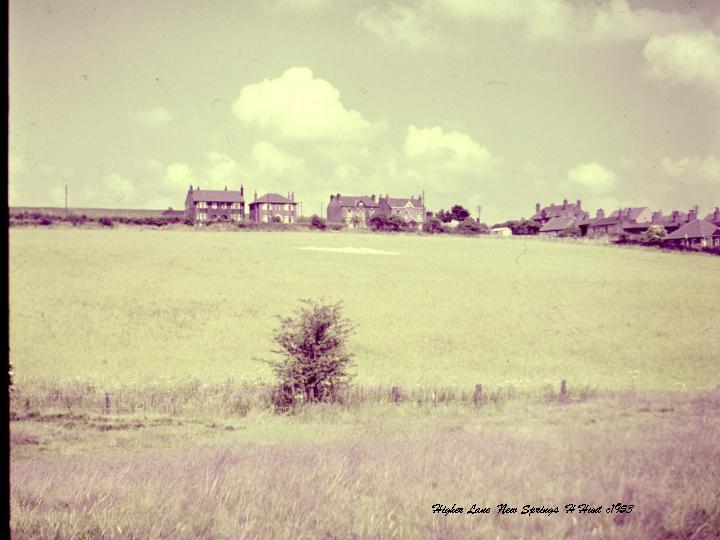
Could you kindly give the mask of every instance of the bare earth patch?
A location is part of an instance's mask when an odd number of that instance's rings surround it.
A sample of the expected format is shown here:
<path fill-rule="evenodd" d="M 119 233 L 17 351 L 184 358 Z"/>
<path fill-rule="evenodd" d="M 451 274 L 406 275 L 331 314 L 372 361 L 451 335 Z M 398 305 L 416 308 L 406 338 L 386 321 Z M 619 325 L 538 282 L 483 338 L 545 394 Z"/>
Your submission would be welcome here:
<path fill-rule="evenodd" d="M 306 247 L 300 247 L 296 249 L 316 251 L 322 251 L 344 253 L 366 255 L 399 255 L 398 252 L 383 251 L 370 248 L 345 247 L 337 248 L 308 246 Z"/>

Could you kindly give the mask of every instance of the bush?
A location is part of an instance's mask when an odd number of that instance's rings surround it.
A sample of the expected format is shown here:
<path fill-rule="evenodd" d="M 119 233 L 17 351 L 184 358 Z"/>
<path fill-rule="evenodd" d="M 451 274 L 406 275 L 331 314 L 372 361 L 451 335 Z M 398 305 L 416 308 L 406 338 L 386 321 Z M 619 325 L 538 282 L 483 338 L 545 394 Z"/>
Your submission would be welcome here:
<path fill-rule="evenodd" d="M 387 216 L 383 214 L 377 213 L 370 218 L 369 223 L 371 229 L 377 231 L 385 231 L 398 232 L 408 230 L 408 224 L 402 217 L 395 215 Z"/>
<path fill-rule="evenodd" d="M 430 217 L 424 222 L 422 227 L 422 231 L 430 234 L 443 233 L 447 232 L 447 229 L 439 219 L 434 217 Z"/>
<path fill-rule="evenodd" d="M 112 228 L 113 226 L 113 222 L 111 218 L 107 217 L 101 217 L 98 221 L 99 224 L 105 227 L 109 227 Z"/>
<path fill-rule="evenodd" d="M 666 229 L 662 225 L 654 224 L 650 225 L 646 232 L 642 234 L 640 238 L 640 242 L 646 244 L 653 244 L 657 245 L 662 243 L 667 233 Z"/>
<path fill-rule="evenodd" d="M 52 224 L 53 223 L 53 219 L 51 217 L 47 216 L 43 216 L 38 220 L 38 224 L 43 226 L 47 226 Z"/>
<path fill-rule="evenodd" d="M 275 333 L 273 340 L 280 347 L 272 352 L 281 356 L 279 360 L 268 360 L 280 382 L 274 391 L 273 400 L 278 411 L 288 411 L 298 402 L 332 402 L 336 400 L 338 390 L 349 383 L 351 376 L 348 372 L 351 362 L 351 355 L 345 350 L 347 338 L 353 333 L 353 326 L 341 316 L 341 303 L 328 305 L 309 300 L 301 300 L 305 306 L 296 311 L 295 316 L 280 318 L 280 327 Z"/>
<path fill-rule="evenodd" d="M 326 227 L 326 221 L 322 218 L 316 215 L 312 215 L 310 219 L 310 222 L 309 227 L 312 229 L 324 230 Z"/>
<path fill-rule="evenodd" d="M 467 217 L 460 223 L 456 229 L 456 234 L 472 235 L 487 234 L 489 233 L 489 229 L 487 225 L 479 223 L 474 219 L 470 217 Z"/>

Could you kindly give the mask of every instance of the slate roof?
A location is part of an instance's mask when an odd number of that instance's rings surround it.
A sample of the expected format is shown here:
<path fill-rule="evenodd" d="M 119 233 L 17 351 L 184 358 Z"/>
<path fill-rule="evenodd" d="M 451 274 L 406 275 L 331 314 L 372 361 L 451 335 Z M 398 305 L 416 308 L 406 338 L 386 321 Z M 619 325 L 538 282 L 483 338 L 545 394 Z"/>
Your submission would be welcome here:
<path fill-rule="evenodd" d="M 377 201 L 373 201 L 371 197 L 367 196 L 349 196 L 343 195 L 334 199 L 336 201 L 343 207 L 355 207 L 360 201 L 366 207 L 374 207 L 376 208 L 380 206 Z"/>
<path fill-rule="evenodd" d="M 296 201 L 291 200 L 286 197 L 276 193 L 268 193 L 264 195 L 251 202 L 250 205 L 253 205 L 259 203 L 282 204 L 297 204 Z"/>
<path fill-rule="evenodd" d="M 382 200 L 386 200 L 390 207 L 395 208 L 404 208 L 410 202 L 414 208 L 423 208 L 423 204 L 419 199 L 411 198 L 391 198 L 389 197 Z"/>
<path fill-rule="evenodd" d="M 622 209 L 622 218 L 631 221 L 636 221 L 642 212 L 649 209 L 648 207 L 633 207 Z M 611 219 L 613 217 L 617 218 L 619 214 L 620 210 L 616 210 L 610 214 Z"/>
<path fill-rule="evenodd" d="M 196 202 L 223 202 L 227 203 L 244 202 L 244 197 L 240 191 L 230 190 L 193 190 L 191 193 L 189 190 L 188 195 Z"/>
<path fill-rule="evenodd" d="M 541 209 L 540 213 L 535 214 L 529 219 L 534 220 L 538 220 L 544 217 L 556 217 L 568 214 L 583 213 L 585 212 L 575 203 L 569 203 L 565 209 L 562 204 L 557 204 L 559 205 L 552 204 Z"/>
<path fill-rule="evenodd" d="M 573 216 L 561 216 L 550 219 L 538 232 L 550 232 L 561 231 L 576 224 L 578 220 Z"/>
<path fill-rule="evenodd" d="M 672 233 L 667 235 L 663 240 L 679 240 L 687 238 L 705 238 L 713 236 L 720 236 L 720 228 L 708 222 L 701 220 L 695 220 L 684 225 Z"/>

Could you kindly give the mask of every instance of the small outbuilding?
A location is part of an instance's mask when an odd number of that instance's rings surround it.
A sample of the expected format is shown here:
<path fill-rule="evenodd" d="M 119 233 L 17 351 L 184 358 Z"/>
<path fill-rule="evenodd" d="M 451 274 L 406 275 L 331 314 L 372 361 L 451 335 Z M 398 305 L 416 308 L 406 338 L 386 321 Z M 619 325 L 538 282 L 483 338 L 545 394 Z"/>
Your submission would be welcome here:
<path fill-rule="evenodd" d="M 492 229 L 491 230 L 491 236 L 498 237 L 508 237 L 512 236 L 512 230 L 508 227 L 496 227 Z"/>

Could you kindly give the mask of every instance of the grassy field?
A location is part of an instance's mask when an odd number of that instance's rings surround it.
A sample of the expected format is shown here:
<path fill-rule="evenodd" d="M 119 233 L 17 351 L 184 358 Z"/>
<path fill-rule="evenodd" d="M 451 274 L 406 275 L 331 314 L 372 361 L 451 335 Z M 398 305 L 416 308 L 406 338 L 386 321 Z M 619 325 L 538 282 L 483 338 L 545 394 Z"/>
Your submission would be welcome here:
<path fill-rule="evenodd" d="M 529 239 L 449 238 L 365 234 L 53 229 L 10 229 L 10 347 L 17 385 L 11 404 L 11 526 L 14 538 L 720 538 L 720 329 L 717 325 L 720 261 L 717 257 Z M 272 374 L 257 358 L 268 358 L 277 316 L 291 313 L 302 297 L 344 302 L 346 316 L 358 326 L 349 348 L 356 353 L 357 384 L 345 404 L 306 406 L 292 416 L 276 416 L 263 405 Z M 565 504 L 603 506 L 600 514 L 565 513 Z M 560 509 L 558 514 L 521 515 L 524 505 Z M 476 408 L 469 398 L 476 383 L 483 384 L 485 404 Z M 463 507 L 463 514 L 433 514 L 433 504 Z M 402 404 L 387 403 L 390 385 L 401 386 Z M 616 503 L 634 505 L 630 514 L 606 513 Z M 570 397 L 558 399 L 559 380 L 569 381 Z M 110 414 L 101 414 L 104 390 L 112 396 Z M 491 508 L 490 514 L 466 514 L 472 505 Z M 498 514 L 497 504 L 518 508 L 518 514 Z"/>
<path fill-rule="evenodd" d="M 19 386 L 48 378 L 62 382 L 78 379 L 104 385 L 170 385 L 195 377 L 204 382 L 269 380 L 269 369 L 255 358 L 268 358 L 277 317 L 297 309 L 299 297 L 343 301 L 346 315 L 358 326 L 351 347 L 356 355 L 357 380 L 363 384 L 440 385 L 472 388 L 473 384 L 531 386 L 567 379 L 574 385 L 607 388 L 709 388 L 720 382 L 717 370 L 720 330 L 718 323 L 720 260 L 714 257 L 545 241 L 318 233 L 277 234 L 131 230 L 14 230 L 10 231 L 10 344 Z"/>

